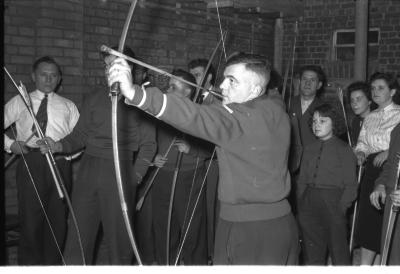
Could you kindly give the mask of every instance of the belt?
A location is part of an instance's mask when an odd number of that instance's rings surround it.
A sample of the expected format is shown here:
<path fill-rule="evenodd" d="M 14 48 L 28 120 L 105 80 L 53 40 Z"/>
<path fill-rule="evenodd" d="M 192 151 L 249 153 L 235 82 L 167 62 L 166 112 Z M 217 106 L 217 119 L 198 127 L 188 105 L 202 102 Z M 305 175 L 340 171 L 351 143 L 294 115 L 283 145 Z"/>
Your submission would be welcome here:
<path fill-rule="evenodd" d="M 39 147 L 35 148 L 31 147 L 27 147 L 27 148 L 29 152 L 29 153 L 34 152 L 39 152 L 40 154 L 40 149 Z M 53 155 L 54 159 L 56 160 L 63 159 L 68 160 L 64 158 L 66 157 L 62 155 L 61 155 Z"/>
<path fill-rule="evenodd" d="M 327 185 L 311 184 L 307 184 L 307 186 L 311 188 L 322 189 L 341 189 L 340 187 L 331 185 Z"/>
<path fill-rule="evenodd" d="M 39 147 L 35 148 L 31 147 L 27 147 L 28 151 L 31 152 L 40 152 L 40 148 Z"/>

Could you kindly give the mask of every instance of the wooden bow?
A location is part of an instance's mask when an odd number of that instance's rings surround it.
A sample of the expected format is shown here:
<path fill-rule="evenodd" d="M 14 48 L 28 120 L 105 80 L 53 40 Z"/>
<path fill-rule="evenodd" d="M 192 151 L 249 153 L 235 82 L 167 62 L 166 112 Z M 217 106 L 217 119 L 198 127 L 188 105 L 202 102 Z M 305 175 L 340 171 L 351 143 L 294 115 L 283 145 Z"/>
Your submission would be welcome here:
<path fill-rule="evenodd" d="M 119 83 L 115 83 L 110 89 L 110 94 L 112 102 L 112 136 L 113 150 L 115 171 L 118 190 L 122 212 L 123 217 L 126 228 L 133 251 L 139 265 L 142 265 L 142 263 L 137 246 L 130 221 L 122 183 L 119 155 L 118 142 L 117 110 L 120 90 L 119 89 Z M 125 21 L 122 33 L 120 39 L 118 47 L 118 52 L 123 52 L 129 26 L 138 0 L 133 0 L 130 7 L 127 17 Z"/>
<path fill-rule="evenodd" d="M 294 31 L 294 37 L 290 55 L 290 57 L 287 64 L 285 72 L 283 84 L 282 97 L 285 103 L 287 83 L 289 75 L 289 70 L 291 70 L 291 78 L 289 92 L 289 97 L 288 102 L 287 109 L 290 109 L 291 103 L 291 99 L 293 91 L 293 84 L 294 66 L 295 52 L 297 40 L 298 32 L 298 21 L 295 22 Z"/>

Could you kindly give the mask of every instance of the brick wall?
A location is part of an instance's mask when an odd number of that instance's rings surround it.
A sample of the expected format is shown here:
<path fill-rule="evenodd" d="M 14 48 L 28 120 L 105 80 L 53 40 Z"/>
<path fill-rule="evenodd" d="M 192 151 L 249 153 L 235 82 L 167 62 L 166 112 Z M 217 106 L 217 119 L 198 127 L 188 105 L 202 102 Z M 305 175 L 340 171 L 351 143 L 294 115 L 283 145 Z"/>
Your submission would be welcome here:
<path fill-rule="evenodd" d="M 34 60 L 43 55 L 52 55 L 61 64 L 63 72 L 63 82 L 60 94 L 73 100 L 79 107 L 82 99 L 82 95 L 89 92 L 92 87 L 104 83 L 104 73 L 98 50 L 101 45 L 117 45 L 129 7 L 128 0 L 39 0 L 35 1 L 17 0 L 5 0 L 4 23 L 4 61 L 5 65 L 17 81 L 22 80 L 30 91 L 34 87 L 30 79 L 31 67 Z M 144 1 L 137 6 L 133 18 L 133 23 L 130 27 L 126 44 L 132 47 L 138 57 L 155 66 L 171 71 L 173 67 L 186 68 L 186 64 L 193 58 L 208 58 L 219 40 L 220 32 L 218 21 L 215 17 L 207 15 L 206 4 L 198 1 L 182 1 L 181 8 L 193 12 L 188 14 L 164 7 L 174 7 L 177 1 L 165 0 L 161 1 Z M 273 49 L 273 21 L 267 21 L 261 25 L 256 23 L 252 29 L 251 23 L 236 22 L 222 19 L 223 29 L 228 29 L 229 35 L 225 44 L 228 55 L 235 51 L 250 51 L 272 57 Z M 7 213 L 17 213 L 15 181 L 15 165 L 6 170 L 6 191 Z M 8 100 L 17 93 L 9 80 L 5 79 L 4 100 Z M 151 78 L 161 86 L 165 86 L 168 78 L 152 73 Z M 153 6 L 143 6 L 143 2 L 153 3 Z M 219 52 L 214 65 L 218 63 Z M 227 12 L 221 9 L 221 15 Z M 75 170 L 79 164 L 79 160 L 75 165 Z"/>
<path fill-rule="evenodd" d="M 331 81 L 336 81 L 344 83 L 350 82 L 353 77 L 353 62 L 333 61 L 333 34 L 336 29 L 355 29 L 355 6 L 356 4 L 354 0 L 304 0 L 304 18 L 299 24 L 299 32 L 296 52 L 295 67 L 299 67 L 306 64 L 317 64 L 322 66 L 327 74 Z M 369 13 L 369 28 L 376 27 L 380 29 L 381 37 L 379 43 L 379 56 L 377 61 L 369 63 L 368 76 L 375 71 L 385 71 L 398 73 L 400 70 L 400 1 L 394 0 L 370 0 Z M 294 19 L 285 21 L 284 28 L 285 32 L 284 47 L 284 57 L 289 56 L 290 49 L 293 39 Z M 287 61 L 284 64 L 285 68 Z"/>

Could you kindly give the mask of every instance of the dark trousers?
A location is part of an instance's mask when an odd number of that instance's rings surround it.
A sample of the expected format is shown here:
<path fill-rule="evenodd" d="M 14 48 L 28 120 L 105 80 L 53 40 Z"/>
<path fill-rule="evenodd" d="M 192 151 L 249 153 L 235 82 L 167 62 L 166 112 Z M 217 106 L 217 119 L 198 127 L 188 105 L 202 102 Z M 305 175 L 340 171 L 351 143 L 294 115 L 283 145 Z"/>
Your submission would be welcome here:
<path fill-rule="evenodd" d="M 347 231 L 346 216 L 344 211 L 340 205 L 340 201 L 342 193 L 342 189 L 323 189 L 308 187 L 299 201 L 298 208 L 298 218 L 302 235 L 303 243 L 302 247 L 304 262 L 307 265 L 325 265 L 328 250 L 334 265 L 350 265 L 351 262 L 347 238 Z"/>
<path fill-rule="evenodd" d="M 197 197 L 204 177 L 204 167 L 200 166 L 197 171 L 192 189 L 192 185 L 194 174 L 194 170 L 184 171 L 180 171 L 177 180 L 174 198 L 171 225 L 170 244 L 170 264 L 174 264 L 178 250 L 178 246 L 181 242 L 185 232 Z M 157 263 L 162 265 L 166 264 L 166 248 L 168 212 L 172 181 L 173 175 L 173 171 L 166 171 L 161 169 L 154 184 L 152 191 L 153 207 L 153 224 L 155 244 L 156 259 Z M 185 241 L 180 257 L 185 265 L 203 265 L 207 264 L 207 247 L 205 193 L 203 189 L 188 232 Z M 190 198 L 190 204 L 188 204 Z"/>
<path fill-rule="evenodd" d="M 108 250 L 109 264 L 116 265 L 132 264 L 133 252 L 123 218 L 115 174 L 114 164 L 112 159 L 103 159 L 85 154 L 82 159 L 72 193 L 72 202 L 80 232 L 87 264 L 92 264 L 95 250 L 97 236 L 100 224 L 102 224 L 104 239 Z M 126 202 L 127 202 L 128 213 L 132 214 L 136 187 L 132 161 L 121 161 L 121 173 Z M 79 265 L 83 263 L 77 235 L 70 216 L 68 223 L 69 227 L 64 255 L 67 264 Z"/>
<path fill-rule="evenodd" d="M 153 204 L 152 191 L 149 191 L 147 194 L 140 211 L 136 211 L 135 216 L 135 236 L 137 240 L 138 247 L 140 251 L 142 262 L 145 265 L 152 265 L 155 261 L 155 251 L 153 231 Z M 147 185 L 148 184 L 143 184 L 139 186 L 138 192 L 137 201 L 141 198 Z M 154 171 L 150 172 L 148 177 L 151 178 Z"/>
<path fill-rule="evenodd" d="M 298 261 L 298 253 L 299 249 L 298 242 L 298 234 L 297 225 L 294 217 L 291 213 L 287 215 L 276 219 L 246 222 L 230 222 L 219 218 L 217 228 L 215 241 L 214 260 L 214 265 L 295 265 Z"/>
<path fill-rule="evenodd" d="M 216 225 L 216 217 L 218 216 L 217 195 L 217 188 L 218 184 L 219 172 L 218 163 L 216 159 L 214 160 L 207 160 L 205 164 L 206 168 L 210 167 L 207 175 L 206 192 L 207 221 L 207 229 L 208 251 L 209 257 L 213 256 Z"/>
<path fill-rule="evenodd" d="M 61 252 L 64 244 L 67 226 L 67 210 L 66 203 L 60 198 L 52 176 L 51 172 L 44 155 L 37 151 L 24 155 L 35 184 L 36 190 L 33 186 L 25 165 L 21 158 L 19 162 L 16 171 L 16 180 L 18 192 L 18 202 L 20 229 L 20 237 L 18 251 L 18 265 L 57 265 L 62 263 L 61 256 Z M 70 162 L 62 158 L 56 161 L 67 191 L 70 187 L 71 183 L 71 167 Z M 48 218 L 58 245 L 61 250 L 58 249 L 50 227 L 46 220 L 45 216 L 37 196 L 38 194 Z"/>

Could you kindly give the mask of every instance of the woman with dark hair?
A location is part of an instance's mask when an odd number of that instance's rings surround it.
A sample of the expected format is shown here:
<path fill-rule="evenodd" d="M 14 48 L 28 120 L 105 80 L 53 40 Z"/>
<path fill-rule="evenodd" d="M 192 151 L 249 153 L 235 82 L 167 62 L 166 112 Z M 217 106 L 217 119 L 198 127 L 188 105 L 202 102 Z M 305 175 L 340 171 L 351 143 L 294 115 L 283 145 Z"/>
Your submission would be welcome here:
<path fill-rule="evenodd" d="M 351 83 L 348 87 L 347 91 L 352 111 L 355 115 L 351 122 L 350 129 L 350 133 L 352 145 L 356 145 L 361 128 L 363 122 L 365 117 L 370 113 L 370 111 L 376 108 L 376 105 L 372 101 L 370 89 L 368 83 L 360 81 Z"/>
<path fill-rule="evenodd" d="M 314 109 L 312 121 L 312 130 L 318 140 L 305 147 L 298 180 L 298 217 L 303 239 L 303 257 L 305 265 L 325 265 L 328 251 L 334 265 L 349 265 L 351 261 L 347 239 L 347 227 L 346 212 L 356 197 L 357 188 L 356 175 L 356 159 L 350 146 L 337 137 L 345 130 L 343 118 L 331 104 L 322 104 Z"/>
<path fill-rule="evenodd" d="M 389 74 L 378 72 L 372 75 L 369 82 L 373 101 L 377 104 L 378 108 L 367 115 L 361 129 L 355 151 L 359 165 L 365 164 L 365 171 L 360 186 L 359 209 L 358 217 L 356 226 L 355 239 L 356 243 L 361 246 L 361 264 L 371 265 L 376 261 L 380 261 L 380 242 L 383 213 L 374 208 L 370 202 L 369 197 L 374 188 L 374 182 L 378 177 L 382 170 L 382 166 L 388 156 L 388 150 L 391 132 L 396 125 L 400 122 L 400 106 L 393 102 L 393 98 L 399 91 L 399 86 L 396 79 Z"/>

